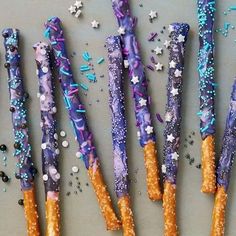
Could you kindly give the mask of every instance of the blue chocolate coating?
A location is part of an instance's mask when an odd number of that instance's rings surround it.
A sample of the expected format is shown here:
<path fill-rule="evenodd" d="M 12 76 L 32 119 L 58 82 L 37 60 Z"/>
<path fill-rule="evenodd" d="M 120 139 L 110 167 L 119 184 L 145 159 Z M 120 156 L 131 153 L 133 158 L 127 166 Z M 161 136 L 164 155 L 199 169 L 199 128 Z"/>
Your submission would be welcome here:
<path fill-rule="evenodd" d="M 64 98 L 65 103 L 68 110 L 69 115 L 77 140 L 80 145 L 80 152 L 82 153 L 84 162 L 87 169 L 91 167 L 95 172 L 98 165 L 98 160 L 95 148 L 93 144 L 93 138 L 92 134 L 89 130 L 84 112 L 85 108 L 81 101 L 80 101 L 78 89 L 78 84 L 76 84 L 73 78 L 72 71 L 69 59 L 67 54 L 65 42 L 65 38 L 64 38 L 60 19 L 56 17 L 52 17 L 46 22 L 45 27 L 46 27 L 45 36 L 50 40 L 56 61 L 59 71 L 59 78 Z"/>
<path fill-rule="evenodd" d="M 125 114 L 124 98 L 123 83 L 124 85 L 123 68 L 123 61 L 121 45 L 119 36 L 111 36 L 107 38 L 108 62 L 109 84 L 109 105 L 111 110 L 112 116 L 112 130 L 113 150 L 114 162 L 115 184 L 115 190 L 118 197 L 122 197 L 128 194 L 128 171 L 126 149 L 126 138 L 127 130 Z"/>
<path fill-rule="evenodd" d="M 227 191 L 229 184 L 230 175 L 232 166 L 234 160 L 236 143 L 236 78 L 234 81 L 229 108 L 227 117 L 226 121 L 226 125 L 222 144 L 221 155 L 218 166 L 217 171 L 217 184 L 224 187 L 226 192 Z"/>
<path fill-rule="evenodd" d="M 214 106 L 215 92 L 214 71 L 214 42 L 213 33 L 215 6 L 215 0 L 197 0 L 198 7 L 198 11 L 199 33 L 199 43 L 200 43 L 198 59 L 199 84 L 200 88 L 200 110 L 198 114 L 200 118 L 200 130 L 202 138 L 203 139 L 210 135 L 215 135 L 215 110 Z"/>
<path fill-rule="evenodd" d="M 117 18 L 119 26 L 124 28 L 126 34 L 121 35 L 123 50 L 124 59 L 128 60 L 129 66 L 129 75 L 131 82 L 133 91 L 133 95 L 135 106 L 136 124 L 139 130 L 140 134 L 140 144 L 143 148 L 149 141 L 155 141 L 155 136 L 154 132 L 146 132 L 149 127 L 153 128 L 151 117 L 149 109 L 149 99 L 147 87 L 148 86 L 147 81 L 144 70 L 144 67 L 142 63 L 138 43 L 134 33 L 135 19 L 132 17 L 129 4 L 127 0 L 112 0 L 112 4 L 114 12 Z M 140 102 L 142 99 L 146 101 L 146 105 L 140 105 Z M 133 77 L 138 77 L 138 82 L 132 82 Z"/>
<path fill-rule="evenodd" d="M 35 56 L 37 67 L 37 71 L 39 86 L 39 95 L 41 114 L 42 141 L 42 163 L 43 175 L 47 177 L 44 178 L 45 192 L 59 192 L 59 183 L 60 175 L 58 172 L 58 157 L 59 151 L 57 141 L 56 124 L 55 115 L 56 111 L 56 107 L 54 99 L 54 94 L 55 88 L 52 77 L 51 66 L 51 49 L 49 45 L 40 41 L 33 46 L 36 56 Z"/>
<path fill-rule="evenodd" d="M 10 110 L 12 113 L 12 120 L 13 128 L 15 139 L 15 149 L 14 156 L 18 159 L 17 168 L 19 169 L 19 173 L 21 188 L 23 191 L 31 189 L 33 185 L 34 176 L 36 172 L 32 162 L 31 153 L 31 146 L 29 142 L 29 138 L 28 133 L 26 112 L 25 103 L 27 96 L 24 90 L 23 84 L 23 80 L 20 69 L 20 55 L 18 51 L 19 41 L 19 30 L 10 28 L 3 30 L 2 34 L 4 38 L 4 44 L 6 52 L 5 56 L 9 79 L 8 78 L 8 83 L 10 99 Z"/>
<path fill-rule="evenodd" d="M 182 89 L 183 85 L 184 56 L 185 50 L 185 46 L 189 30 L 189 25 L 184 23 L 171 23 L 172 30 L 171 35 L 170 54 L 169 59 L 170 63 L 168 80 L 167 89 L 167 94 L 166 117 L 166 124 L 164 132 L 165 139 L 164 150 L 164 164 L 166 168 L 166 172 L 164 174 L 164 180 L 176 185 L 176 181 L 178 166 L 178 154 L 180 143 L 181 114 Z M 173 141 L 168 140 L 168 135 L 173 135 Z M 179 37 L 183 37 L 181 36 L 185 37 L 181 40 L 179 40 Z M 181 75 L 176 74 L 180 70 Z M 173 89 L 177 89 L 175 94 Z M 170 64 L 173 63 L 173 65 Z"/>

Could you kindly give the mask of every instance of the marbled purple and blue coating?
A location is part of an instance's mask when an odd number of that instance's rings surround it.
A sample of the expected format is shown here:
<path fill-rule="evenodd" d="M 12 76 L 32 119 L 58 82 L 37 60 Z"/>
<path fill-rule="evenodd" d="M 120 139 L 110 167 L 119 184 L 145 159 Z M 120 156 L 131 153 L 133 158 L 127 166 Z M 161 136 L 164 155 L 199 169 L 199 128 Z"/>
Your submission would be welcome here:
<path fill-rule="evenodd" d="M 68 110 L 69 115 L 77 140 L 80 145 L 80 152 L 82 153 L 84 162 L 87 169 L 92 168 L 97 169 L 98 165 L 98 159 L 95 148 L 93 142 L 93 138 L 92 134 L 89 130 L 84 112 L 85 108 L 81 102 L 79 97 L 78 84 L 76 84 L 73 78 L 72 71 L 69 59 L 67 54 L 65 42 L 65 37 L 64 39 L 60 18 L 54 17 L 48 20 L 45 25 L 46 28 L 45 35 L 50 40 L 58 68 L 59 68 L 59 78 L 61 86 L 63 93 L 65 103 Z"/>
<path fill-rule="evenodd" d="M 226 121 L 226 125 L 224 133 L 223 142 L 221 151 L 221 155 L 218 166 L 217 171 L 217 184 L 224 187 L 226 192 L 227 190 L 229 185 L 230 175 L 231 170 L 234 159 L 235 154 L 236 138 L 236 78 L 234 81 L 229 108 L 227 117 Z"/>
<path fill-rule="evenodd" d="M 153 128 L 151 117 L 149 109 L 149 99 L 147 87 L 148 86 L 147 81 L 144 70 L 144 67 L 142 63 L 138 43 L 134 32 L 135 22 L 135 18 L 132 17 L 128 0 L 112 0 L 112 4 L 114 12 L 118 21 L 119 27 L 124 28 L 126 34 L 121 35 L 123 50 L 124 59 L 128 60 L 129 66 L 129 74 L 133 90 L 133 95 L 135 106 L 136 124 L 139 130 L 140 143 L 143 148 L 149 141 L 155 142 L 155 136 L 154 132 L 147 132 L 146 128 L 150 127 Z M 140 102 L 143 98 L 147 103 L 144 105 L 140 105 Z M 132 78 L 138 77 L 138 82 L 132 82 Z"/>
<path fill-rule="evenodd" d="M 215 110 L 214 105 L 215 93 L 215 89 L 216 85 L 214 81 L 214 38 L 213 36 L 214 32 L 213 28 L 214 26 L 215 0 L 197 0 L 198 7 L 198 11 L 199 33 L 199 39 L 200 47 L 199 45 L 198 64 L 199 79 L 200 93 L 200 110 L 198 114 L 200 118 L 200 130 L 202 138 L 203 139 L 210 135 L 215 135 Z"/>
<path fill-rule="evenodd" d="M 27 98 L 27 94 L 25 93 L 23 84 L 23 80 L 20 69 L 20 55 L 18 50 L 19 44 L 19 30 L 10 28 L 3 30 L 2 34 L 4 38 L 4 44 L 6 52 L 5 58 L 6 62 L 5 67 L 7 68 L 9 77 L 8 82 L 9 91 L 10 99 L 10 110 L 12 113 L 12 118 L 13 128 L 15 139 L 15 149 L 14 156 L 18 159 L 17 167 L 19 170 L 19 174 L 16 174 L 19 176 L 21 184 L 21 189 L 24 191 L 32 189 L 33 186 L 34 176 L 36 172 L 32 162 L 31 151 L 31 146 L 29 142 L 26 113 L 25 102 Z"/>
<path fill-rule="evenodd" d="M 170 60 L 169 72 L 167 88 L 167 99 L 168 97 L 166 108 L 166 124 L 164 132 L 165 139 L 164 150 L 164 164 L 166 168 L 166 172 L 164 174 L 164 180 L 176 185 L 176 180 L 178 168 L 178 161 L 180 141 L 181 115 L 182 90 L 183 84 L 184 57 L 185 50 L 185 46 L 189 30 L 189 25 L 184 23 L 174 23 L 170 25 L 172 26 L 171 36 L 170 51 L 169 62 Z M 173 135 L 173 141 L 169 141 L 168 138 L 169 135 Z"/>
<path fill-rule="evenodd" d="M 46 194 L 50 192 L 59 192 L 59 185 L 60 175 L 58 171 L 58 156 L 59 152 L 57 140 L 58 138 L 56 131 L 56 121 L 55 119 L 56 107 L 54 99 L 54 94 L 55 88 L 52 77 L 51 66 L 51 49 L 49 45 L 43 42 L 37 42 L 33 47 L 35 51 L 35 56 L 37 67 L 37 73 L 39 85 L 39 95 L 41 114 L 42 141 L 42 163 L 43 175 L 47 177 L 44 178 L 45 190 Z"/>
<path fill-rule="evenodd" d="M 123 88 L 124 84 L 123 67 L 123 60 L 121 44 L 119 36 L 111 36 L 107 38 L 108 62 L 109 84 L 109 105 L 111 110 L 112 116 L 112 130 L 113 150 L 114 162 L 115 184 L 115 188 L 116 194 L 118 198 L 128 195 L 128 168 L 127 164 L 126 143 L 126 138 L 127 130 L 125 114 L 124 97 L 124 93 Z"/>

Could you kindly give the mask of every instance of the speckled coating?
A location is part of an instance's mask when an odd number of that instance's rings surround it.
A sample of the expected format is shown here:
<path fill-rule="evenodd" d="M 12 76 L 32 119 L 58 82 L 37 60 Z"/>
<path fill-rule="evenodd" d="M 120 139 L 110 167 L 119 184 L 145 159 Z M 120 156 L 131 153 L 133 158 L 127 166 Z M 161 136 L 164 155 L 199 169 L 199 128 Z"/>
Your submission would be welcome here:
<path fill-rule="evenodd" d="M 171 34 L 170 53 L 169 60 L 170 64 L 173 63 L 173 65 L 169 66 L 169 72 L 167 88 L 167 93 L 166 116 L 166 124 L 164 132 L 165 141 L 164 148 L 164 164 L 166 168 L 166 173 L 164 173 L 164 180 L 176 185 L 176 179 L 178 167 L 178 158 L 173 158 L 174 155 L 178 155 L 180 143 L 181 114 L 182 91 L 183 85 L 184 56 L 185 50 L 185 46 L 189 30 L 189 25 L 184 23 L 171 23 L 172 30 Z M 169 140 L 168 138 L 171 134 L 173 136 L 173 140 Z M 184 38 L 180 40 L 182 35 Z"/>
<path fill-rule="evenodd" d="M 127 164 L 126 143 L 126 137 L 127 131 L 125 114 L 124 97 L 123 86 L 124 82 L 123 71 L 123 60 L 120 41 L 120 36 L 109 36 L 106 42 L 108 53 L 108 59 L 109 89 L 109 104 L 111 112 L 112 118 L 112 132 L 113 150 L 114 162 L 115 184 L 115 188 L 117 196 L 120 197 L 124 196 L 128 194 L 128 168 Z"/>
<path fill-rule="evenodd" d="M 42 42 L 38 42 L 33 47 L 35 51 L 35 57 L 37 68 L 37 72 L 39 87 L 39 95 L 41 114 L 42 143 L 42 161 L 43 175 L 48 177 L 44 181 L 46 193 L 53 192 L 59 192 L 59 184 L 60 176 L 58 168 L 58 157 L 59 151 L 57 141 L 56 124 L 55 115 L 56 111 L 56 107 L 54 99 L 54 94 L 55 88 L 53 83 L 52 76 L 50 61 L 50 56 L 51 50 L 48 44 Z"/>

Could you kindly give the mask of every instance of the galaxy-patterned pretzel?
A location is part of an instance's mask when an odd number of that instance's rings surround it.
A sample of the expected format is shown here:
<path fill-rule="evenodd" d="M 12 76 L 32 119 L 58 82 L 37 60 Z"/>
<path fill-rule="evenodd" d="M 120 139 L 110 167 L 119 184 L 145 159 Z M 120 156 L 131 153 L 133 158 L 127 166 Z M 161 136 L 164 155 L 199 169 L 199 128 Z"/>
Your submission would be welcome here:
<path fill-rule="evenodd" d="M 222 144 L 221 155 L 217 169 L 217 188 L 214 207 L 212 221 L 213 219 L 212 225 L 211 236 L 224 236 L 225 217 L 225 213 L 227 198 L 227 192 L 229 184 L 232 165 L 234 160 L 235 153 L 236 135 L 236 78 L 234 81 L 228 113 L 226 121 L 226 125 L 224 133 L 223 142 Z"/>
<path fill-rule="evenodd" d="M 35 51 L 35 56 L 37 67 L 37 72 L 39 84 L 39 94 L 41 113 L 42 142 L 41 149 L 42 147 L 42 160 L 43 178 L 45 186 L 46 202 L 46 221 L 47 219 L 46 234 L 48 236 L 60 236 L 60 224 L 59 201 L 59 185 L 60 175 L 58 171 L 58 157 L 59 151 L 57 142 L 56 123 L 55 117 L 56 109 L 54 98 L 54 93 L 55 89 L 52 78 L 51 65 L 51 49 L 49 45 L 42 42 L 38 42 L 33 47 Z"/>
<path fill-rule="evenodd" d="M 138 43 L 134 33 L 135 19 L 132 17 L 128 0 L 112 0 L 112 4 L 115 15 L 118 21 L 119 27 L 119 31 L 121 35 L 124 59 L 128 60 L 130 81 L 131 81 L 133 92 L 133 97 L 135 105 L 136 124 L 138 128 L 138 136 L 140 143 L 144 150 L 144 155 L 145 163 L 147 174 L 147 189 L 150 200 L 158 200 L 162 199 L 162 195 L 161 191 L 159 174 L 157 157 L 156 156 L 157 153 L 155 145 L 155 137 L 153 125 L 151 119 L 149 104 L 150 100 L 148 95 L 147 86 L 147 81 L 144 70 L 144 67 L 141 60 Z"/>
<path fill-rule="evenodd" d="M 107 38 L 108 61 L 109 81 L 109 105 L 111 110 L 112 116 L 112 131 L 113 149 L 114 163 L 115 185 L 116 194 L 118 198 L 118 205 L 121 213 L 121 217 L 123 228 L 123 236 L 135 236 L 133 215 L 131 207 L 129 192 L 128 173 L 127 159 L 126 148 L 126 140 L 127 128 L 125 115 L 124 96 L 123 85 L 124 81 L 123 70 L 123 61 L 121 45 L 120 38 L 119 36 L 111 36 Z"/>
<path fill-rule="evenodd" d="M 162 167 L 163 172 L 164 176 L 164 192 L 163 197 L 164 219 L 164 225 L 165 223 L 164 232 L 164 236 L 173 236 L 178 235 L 176 220 L 176 183 L 178 167 L 178 163 L 180 140 L 181 116 L 181 108 L 182 94 L 183 80 L 184 60 L 185 46 L 189 30 L 189 25 L 184 23 L 174 23 L 169 26 L 171 37 L 170 51 L 169 62 L 169 75 L 167 89 L 167 98 L 166 113 L 165 118 L 166 124 L 164 132 L 165 139 L 164 150 L 164 163 Z"/>
<path fill-rule="evenodd" d="M 5 67 L 7 68 L 9 77 L 8 82 L 9 91 L 10 99 L 10 110 L 12 114 L 12 118 L 13 128 L 15 139 L 14 148 L 15 146 L 15 151 L 14 155 L 17 159 L 17 168 L 19 169 L 19 173 L 16 174 L 16 177 L 20 179 L 21 187 L 24 197 L 24 205 L 25 217 L 27 222 L 27 226 L 28 236 L 36 236 L 40 235 L 37 208 L 34 190 L 34 175 L 36 174 L 36 170 L 33 165 L 31 154 L 31 146 L 29 142 L 28 130 L 26 113 L 25 102 L 28 96 L 24 90 L 23 81 L 20 69 L 20 55 L 18 51 L 19 41 L 19 30 L 10 28 L 3 30 L 2 34 L 4 38 L 4 44 L 6 52 L 5 58 L 6 60 Z"/>
<path fill-rule="evenodd" d="M 200 88 L 200 110 L 198 114 L 200 118 L 200 131 L 202 139 L 202 178 L 203 178 L 201 191 L 207 193 L 214 193 L 216 188 L 215 163 L 215 110 L 214 106 L 215 90 L 216 85 L 214 81 L 214 42 L 213 33 L 215 5 L 215 0 L 198 0 L 198 10 L 199 32 L 199 41 L 200 43 L 198 59 L 199 84 Z"/>
<path fill-rule="evenodd" d="M 69 59 L 67 55 L 65 41 L 65 37 L 64 39 L 60 18 L 54 17 L 48 20 L 45 26 L 46 26 L 45 36 L 50 40 L 54 53 L 54 54 L 59 71 L 59 76 L 61 87 L 66 105 L 77 140 L 80 145 L 80 152 L 82 153 L 84 162 L 86 167 L 99 202 L 100 207 L 105 219 L 107 226 L 107 230 L 118 230 L 121 226 L 120 222 L 117 218 L 113 209 L 110 196 L 107 190 L 107 188 L 103 180 L 99 162 L 94 144 L 92 133 L 89 130 L 85 114 L 84 115 L 85 108 L 81 102 L 79 97 L 78 86 L 75 82 L 73 78 L 72 71 Z"/>

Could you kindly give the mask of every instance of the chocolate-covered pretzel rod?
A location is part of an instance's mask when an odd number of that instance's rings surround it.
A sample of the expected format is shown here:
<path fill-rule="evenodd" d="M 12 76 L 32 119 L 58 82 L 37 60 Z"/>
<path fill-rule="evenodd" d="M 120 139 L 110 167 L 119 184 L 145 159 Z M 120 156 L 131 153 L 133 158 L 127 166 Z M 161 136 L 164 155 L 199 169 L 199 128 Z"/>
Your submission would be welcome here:
<path fill-rule="evenodd" d="M 202 139 L 202 178 L 203 178 L 201 191 L 207 193 L 214 193 L 216 188 L 215 165 L 215 143 L 214 139 L 215 131 L 215 114 L 214 103 L 215 93 L 214 72 L 214 42 L 213 33 L 215 5 L 215 0 L 197 0 L 198 8 L 199 34 L 199 41 L 200 43 L 198 59 L 199 84 L 200 88 L 200 110 L 198 114 L 200 117 L 200 131 Z"/>
<path fill-rule="evenodd" d="M 14 148 L 15 146 L 15 151 L 14 155 L 17 159 L 17 168 L 19 169 L 19 173 L 15 176 L 20 179 L 21 189 L 23 193 L 24 197 L 24 206 L 25 216 L 27 223 L 27 236 L 36 236 L 40 235 L 37 208 L 34 190 L 34 175 L 36 174 L 36 170 L 33 165 L 31 154 L 31 146 L 29 142 L 25 103 L 28 96 L 27 93 L 25 93 L 23 85 L 23 81 L 20 69 L 20 55 L 18 51 L 19 41 L 19 30 L 10 28 L 3 30 L 2 34 L 4 38 L 4 44 L 6 52 L 5 58 L 6 60 L 5 67 L 7 68 L 9 77 L 8 82 L 9 91 L 10 99 L 10 110 L 12 114 L 12 118 L 13 128 L 15 139 Z"/>
<path fill-rule="evenodd" d="M 45 187 L 46 201 L 46 221 L 47 219 L 46 234 L 48 236 L 60 236 L 60 224 L 59 201 L 59 184 L 60 176 L 58 168 L 58 158 L 59 150 L 57 146 L 57 142 L 56 123 L 55 118 L 56 108 L 54 98 L 54 92 L 55 88 L 52 79 L 52 74 L 51 69 L 50 58 L 51 50 L 48 44 L 42 42 L 38 42 L 33 47 L 35 51 L 35 56 L 37 67 L 37 71 L 39 86 L 39 94 L 41 113 L 42 142 L 41 146 L 42 150 L 42 160 L 43 178 Z"/>
<path fill-rule="evenodd" d="M 181 116 L 181 108 L 182 94 L 183 80 L 184 60 L 185 46 L 189 30 L 189 25 L 184 23 L 174 23 L 169 26 L 171 37 L 169 63 L 169 75 L 167 89 L 167 100 L 165 120 L 166 120 L 166 124 L 164 132 L 165 139 L 164 150 L 164 164 L 162 168 L 164 176 L 164 192 L 163 196 L 164 218 L 164 236 L 173 236 L 178 235 L 176 220 L 176 201 L 175 197 L 176 193 L 176 181 L 177 175 L 180 140 Z"/>
<path fill-rule="evenodd" d="M 112 116 L 112 131 L 113 149 L 114 163 L 115 185 L 116 194 L 118 198 L 118 205 L 121 213 L 121 217 L 123 228 L 123 236 L 131 236 L 135 235 L 134 228 L 133 214 L 132 212 L 128 188 L 129 188 L 128 179 L 128 171 L 126 149 L 126 138 L 127 130 L 125 114 L 124 98 L 123 85 L 124 81 L 123 72 L 123 61 L 121 45 L 119 36 L 111 36 L 107 38 L 108 59 L 109 83 L 109 105 L 111 110 Z"/>
<path fill-rule="evenodd" d="M 103 179 L 98 158 L 97 156 L 92 134 L 89 130 L 87 123 L 86 117 L 84 113 L 84 107 L 80 100 L 78 92 L 78 86 L 73 79 L 71 67 L 69 59 L 67 55 L 65 41 L 65 37 L 64 39 L 60 18 L 54 17 L 48 20 L 45 26 L 46 26 L 45 36 L 47 36 L 51 43 L 54 53 L 59 71 L 59 76 L 61 87 L 66 105 L 76 136 L 77 140 L 80 145 L 80 151 L 83 155 L 83 159 L 86 167 L 88 171 L 89 176 L 94 188 L 100 207 L 105 219 L 107 225 L 107 229 L 112 230 L 116 230 L 120 228 L 120 223 L 116 216 L 112 206 L 111 199 L 106 186 Z"/>
<path fill-rule="evenodd" d="M 236 137 L 236 78 L 234 81 L 228 113 L 226 121 L 226 125 L 224 133 L 223 142 L 222 144 L 221 155 L 217 169 L 217 189 L 215 198 L 215 202 L 213 212 L 212 221 L 211 236 L 224 236 L 225 216 L 225 212 L 227 200 L 227 192 L 229 184 L 232 165 L 234 160 L 235 153 Z"/>
<path fill-rule="evenodd" d="M 138 132 L 138 136 L 140 140 L 140 144 L 144 150 L 144 155 L 145 163 L 147 174 L 147 189 L 150 200 L 158 200 L 162 199 L 162 195 L 159 180 L 160 180 L 159 175 L 158 164 L 156 156 L 155 138 L 149 107 L 149 98 L 147 88 L 147 81 L 144 70 L 144 67 L 142 63 L 137 40 L 134 33 L 135 19 L 132 17 L 128 0 L 112 0 L 112 4 L 115 15 L 118 21 L 119 26 L 119 30 L 118 30 L 121 35 L 123 50 L 124 58 L 128 60 L 129 68 L 129 75 L 133 90 L 133 97 L 135 106 L 136 124 L 139 130 Z"/>

